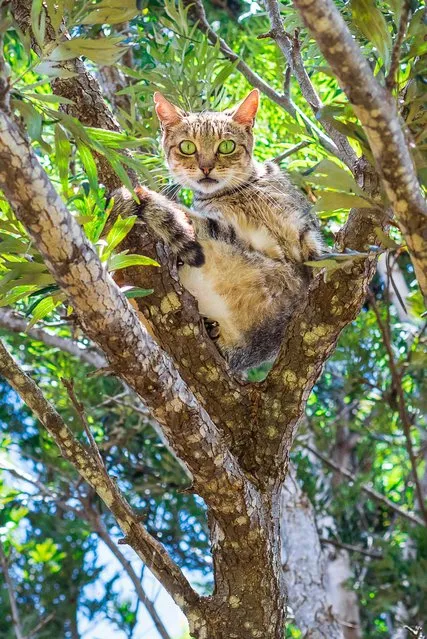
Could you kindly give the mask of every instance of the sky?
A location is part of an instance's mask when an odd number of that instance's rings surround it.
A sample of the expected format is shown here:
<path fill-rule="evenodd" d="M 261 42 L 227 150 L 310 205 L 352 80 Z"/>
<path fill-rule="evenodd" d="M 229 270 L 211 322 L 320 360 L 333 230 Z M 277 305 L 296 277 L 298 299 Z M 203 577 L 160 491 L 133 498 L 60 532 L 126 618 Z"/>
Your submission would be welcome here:
<path fill-rule="evenodd" d="M 147 568 L 144 569 L 143 587 L 150 599 L 156 601 L 156 609 L 164 624 L 173 639 L 180 639 L 187 627 L 186 618 L 165 590 Z M 121 575 L 115 585 L 115 590 L 122 593 L 124 598 L 130 598 L 136 604 L 136 598 L 133 585 L 112 553 L 101 541 L 98 546 L 97 566 L 105 566 L 96 583 L 87 586 L 84 591 L 87 596 L 94 597 L 101 597 L 103 592 L 103 584 L 117 572 Z M 79 631 L 82 639 L 127 639 L 124 632 L 114 629 L 114 625 L 100 619 L 90 622 L 80 614 L 79 623 Z M 140 604 L 138 618 L 138 624 L 134 633 L 135 639 L 161 639 L 145 607 Z M 134 551 L 130 547 L 120 546 L 121 550 L 139 575 L 142 564 Z"/>

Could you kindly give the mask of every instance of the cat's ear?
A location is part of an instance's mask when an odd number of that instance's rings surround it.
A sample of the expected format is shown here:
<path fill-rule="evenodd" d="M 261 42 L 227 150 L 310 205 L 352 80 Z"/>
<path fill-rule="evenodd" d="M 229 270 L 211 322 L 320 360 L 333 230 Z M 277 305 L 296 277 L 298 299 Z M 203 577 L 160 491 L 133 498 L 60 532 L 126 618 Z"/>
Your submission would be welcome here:
<path fill-rule="evenodd" d="M 259 105 L 259 90 L 254 88 L 248 95 L 232 113 L 232 119 L 240 124 L 245 125 L 253 126 Z"/>
<path fill-rule="evenodd" d="M 181 110 L 170 102 L 159 92 L 155 92 L 153 98 L 154 98 L 155 108 L 158 117 L 161 123 L 164 127 L 171 126 L 177 124 L 181 121 L 184 114 Z"/>

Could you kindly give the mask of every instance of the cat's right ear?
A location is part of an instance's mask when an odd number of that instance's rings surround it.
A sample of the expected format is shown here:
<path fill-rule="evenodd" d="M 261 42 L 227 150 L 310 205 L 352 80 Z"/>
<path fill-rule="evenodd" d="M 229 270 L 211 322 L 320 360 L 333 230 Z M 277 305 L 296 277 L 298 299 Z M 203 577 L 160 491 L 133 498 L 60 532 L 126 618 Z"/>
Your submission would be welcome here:
<path fill-rule="evenodd" d="M 170 102 L 159 92 L 155 92 L 153 98 L 154 98 L 155 108 L 159 120 L 163 127 L 169 127 L 179 123 L 181 121 L 184 114 L 181 110 Z"/>

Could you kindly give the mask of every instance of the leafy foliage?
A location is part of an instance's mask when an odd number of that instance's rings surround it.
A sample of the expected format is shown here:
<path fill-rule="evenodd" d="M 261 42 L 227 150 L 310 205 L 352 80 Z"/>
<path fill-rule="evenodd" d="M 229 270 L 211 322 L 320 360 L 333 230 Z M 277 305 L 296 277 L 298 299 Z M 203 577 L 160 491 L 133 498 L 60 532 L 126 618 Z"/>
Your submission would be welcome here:
<path fill-rule="evenodd" d="M 125 185 L 130 185 L 128 170 L 135 170 L 150 188 L 171 188 L 158 152 L 158 126 L 153 112 L 152 92 L 158 90 L 185 109 L 219 108 L 240 99 L 250 87 L 231 62 L 201 34 L 181 2 L 144 2 L 105 0 L 94 3 L 34 0 L 31 19 L 39 54 L 31 52 L 28 38 L 7 21 L 3 26 L 6 57 L 11 70 L 12 110 L 25 128 L 45 169 L 110 273 L 130 265 L 157 266 L 152 260 L 120 251 L 120 244 L 135 222 L 134 217 L 108 222 L 111 207 L 97 171 L 96 157 L 104 156 Z M 353 585 L 361 605 L 364 638 L 383 639 L 398 627 L 398 604 L 404 605 L 406 625 L 413 626 L 427 624 L 426 578 L 427 552 L 425 529 L 416 528 L 361 493 L 361 484 L 371 482 L 377 491 L 408 511 L 418 510 L 388 356 L 371 301 L 345 333 L 309 400 L 307 420 L 292 454 L 301 480 L 316 509 L 320 528 L 335 540 L 381 553 L 379 560 L 352 553 Z M 118 571 L 107 584 L 100 603 L 87 586 L 100 583 L 102 568 L 96 558 L 101 546 L 88 514 L 98 515 L 116 541 L 118 531 L 113 521 L 58 453 L 52 442 L 8 387 L 0 385 L 0 538 L 9 562 L 25 632 L 53 611 L 54 615 L 36 637 L 74 637 L 81 616 L 96 622 L 104 618 L 130 638 L 138 623 L 138 611 L 117 589 Z M 10 346 L 81 439 L 85 437 L 60 378 L 72 378 L 108 467 L 149 528 L 205 592 L 211 588 L 211 562 L 203 503 L 185 490 L 189 482 L 156 431 L 144 409 L 112 378 L 89 375 L 89 368 L 80 361 L 27 335 L 3 332 Z M 321 144 L 320 123 L 326 120 L 347 137 L 355 150 L 372 158 L 365 134 L 315 45 L 303 28 L 289 0 L 282 5 L 285 28 L 291 33 L 298 27 L 303 60 L 325 105 L 314 118 L 293 78 L 289 89 L 298 111 L 295 119 L 264 97 L 257 125 L 256 156 L 261 160 L 270 159 L 302 141 L 308 144 L 281 162 L 317 210 L 330 245 L 350 207 L 373 208 L 378 204 L 368 199 L 347 169 Z M 61 338 L 73 338 L 83 351 L 91 347 L 73 322 L 72 310 L 4 198 L 0 199 L 0 307 L 12 307 L 34 324 Z M 421 481 L 426 485 L 426 357 L 422 300 L 399 231 L 393 228 L 389 237 L 378 235 L 378 242 L 396 262 L 409 289 L 407 321 L 401 321 L 391 300 L 392 283 L 374 280 L 374 300 L 390 334 L 409 414 Z M 104 65 L 113 65 L 126 79 L 110 100 L 126 95 L 130 108 L 114 107 L 123 133 L 86 127 L 67 113 L 68 100 L 52 94 L 51 82 L 74 75 L 65 62 L 80 55 L 104 83 Z M 413 154 L 421 183 L 427 184 L 425 85 L 426 57 L 424 9 L 415 2 L 403 43 L 395 91 L 408 132 L 414 142 Z M 259 4 L 239 4 L 235 21 L 236 3 L 208 5 L 210 21 L 236 52 L 275 89 L 282 92 L 285 63 L 273 42 L 256 38 L 270 28 Z M 392 48 L 399 26 L 401 3 L 354 0 L 338 5 L 379 78 L 384 80 L 390 68 Z M 339 465 L 345 460 L 355 477 L 352 485 L 326 468 L 307 451 L 308 440 Z M 6 639 L 14 637 L 7 592 L 0 588 L 0 635 Z M 359 254 L 331 255 L 311 267 L 329 271 L 344 267 Z M 150 295 L 150 289 L 126 290 L 128 298 Z M 251 372 L 251 382 L 265 377 L 265 369 Z M 287 637 L 300 637 L 298 628 L 288 625 Z M 60 27 L 64 18 L 70 39 Z M 188 193 L 176 195 L 188 203 Z"/>

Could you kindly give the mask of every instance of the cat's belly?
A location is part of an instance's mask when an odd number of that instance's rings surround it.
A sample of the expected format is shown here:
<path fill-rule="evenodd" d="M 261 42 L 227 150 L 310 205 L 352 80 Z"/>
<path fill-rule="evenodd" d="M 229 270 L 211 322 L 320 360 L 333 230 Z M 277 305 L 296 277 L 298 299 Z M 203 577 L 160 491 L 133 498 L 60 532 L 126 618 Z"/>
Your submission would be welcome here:
<path fill-rule="evenodd" d="M 214 283 L 209 276 L 209 268 L 203 267 L 199 268 L 183 265 L 179 270 L 179 277 L 182 284 L 195 298 L 198 303 L 198 308 L 201 315 L 205 316 L 211 320 L 224 324 L 229 322 L 231 318 L 231 312 L 229 307 L 225 298 L 216 291 Z"/>

